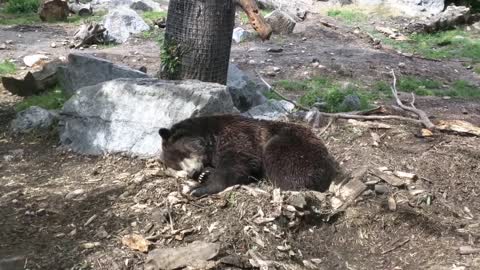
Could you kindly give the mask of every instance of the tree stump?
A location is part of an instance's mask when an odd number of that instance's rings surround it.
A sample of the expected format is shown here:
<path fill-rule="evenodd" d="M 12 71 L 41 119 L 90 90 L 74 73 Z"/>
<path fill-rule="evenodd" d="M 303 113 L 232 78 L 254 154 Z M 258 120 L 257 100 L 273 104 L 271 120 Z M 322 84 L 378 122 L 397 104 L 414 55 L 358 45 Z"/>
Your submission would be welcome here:
<path fill-rule="evenodd" d="M 41 20 L 50 22 L 55 21 L 63 21 L 67 20 L 69 13 L 68 3 L 66 1 L 62 0 L 43 0 L 39 9 L 39 15 Z"/>

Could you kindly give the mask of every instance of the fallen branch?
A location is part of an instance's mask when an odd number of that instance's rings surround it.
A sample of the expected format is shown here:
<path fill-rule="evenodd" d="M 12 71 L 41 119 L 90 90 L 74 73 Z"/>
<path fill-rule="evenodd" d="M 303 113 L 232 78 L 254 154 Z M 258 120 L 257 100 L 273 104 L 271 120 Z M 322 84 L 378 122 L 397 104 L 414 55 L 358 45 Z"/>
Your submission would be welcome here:
<path fill-rule="evenodd" d="M 331 117 L 328 123 L 325 127 L 326 128 L 322 129 L 318 135 L 319 136 L 323 135 L 333 123 L 334 122 L 336 118 L 335 117 Z"/>
<path fill-rule="evenodd" d="M 419 117 L 419 119 L 424 126 L 429 129 L 435 129 L 435 125 L 431 122 L 426 113 L 422 110 L 415 108 L 414 106 L 410 107 L 403 104 L 403 103 L 398 96 L 398 92 L 396 87 L 397 79 L 394 71 L 392 68 L 391 73 L 393 77 L 393 84 L 391 88 L 392 92 L 398 106 L 404 110 L 407 111 L 411 112 L 415 114 Z M 414 97 L 414 95 L 412 92 L 412 96 Z M 413 100 L 412 104 L 415 101 Z"/>
<path fill-rule="evenodd" d="M 236 0 L 235 2 L 241 7 L 249 19 L 250 24 L 259 35 L 262 40 L 268 40 L 272 34 L 272 30 L 271 26 L 267 23 L 261 14 L 255 0 Z"/>
<path fill-rule="evenodd" d="M 371 120 L 396 120 L 414 123 L 417 124 L 421 124 L 423 123 L 419 120 L 414 119 L 400 116 L 390 115 L 381 116 L 377 115 L 362 115 L 358 112 L 352 113 L 329 113 L 317 111 L 315 113 L 321 116 L 345 119 Z M 299 104 L 292 100 L 286 97 L 277 91 L 267 82 L 265 80 L 258 72 L 256 72 L 262 82 L 266 85 L 268 89 L 276 94 L 285 101 L 289 102 L 299 109 L 306 111 L 310 111 L 311 109 L 300 104 Z M 378 108 L 373 109 L 378 111 Z M 370 112 L 371 110 L 366 111 Z"/>

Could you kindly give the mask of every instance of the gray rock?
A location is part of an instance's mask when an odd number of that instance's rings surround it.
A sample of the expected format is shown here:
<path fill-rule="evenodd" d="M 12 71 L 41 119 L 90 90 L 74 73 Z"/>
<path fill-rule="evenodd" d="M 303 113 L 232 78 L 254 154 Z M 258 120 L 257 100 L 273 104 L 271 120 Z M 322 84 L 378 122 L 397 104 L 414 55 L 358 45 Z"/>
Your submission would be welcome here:
<path fill-rule="evenodd" d="M 229 65 L 227 80 L 227 88 L 232 98 L 233 102 L 235 106 L 240 112 L 244 112 L 248 110 L 252 107 L 260 105 L 266 102 L 267 98 L 263 95 L 268 89 L 266 85 L 255 82 L 250 78 L 241 70 L 234 64 Z"/>
<path fill-rule="evenodd" d="M 275 120 L 288 119 L 288 114 L 294 110 L 295 106 L 289 102 L 283 100 L 277 101 L 279 100 L 268 100 L 267 102 L 261 105 L 252 108 L 243 114 L 244 116 L 251 117 L 256 119 L 271 120 Z"/>
<path fill-rule="evenodd" d="M 10 132 L 14 134 L 26 134 L 31 132 L 35 130 L 46 130 L 51 127 L 57 118 L 56 113 L 36 106 L 31 107 L 16 114 L 16 118 L 10 123 Z"/>
<path fill-rule="evenodd" d="M 355 94 L 350 94 L 352 95 L 347 95 L 342 102 L 341 107 L 349 111 L 357 111 L 361 109 L 361 101 L 359 96 Z"/>
<path fill-rule="evenodd" d="M 303 14 L 307 11 L 317 10 L 315 9 L 319 7 L 316 2 L 319 1 L 305 0 L 297 0 L 293 1 L 289 0 L 256 0 L 260 8 L 272 10 L 277 9 L 284 11 L 293 16 L 297 14 Z"/>
<path fill-rule="evenodd" d="M 240 43 L 248 39 L 251 35 L 251 33 L 244 29 L 240 27 L 236 27 L 233 31 L 232 38 L 236 43 Z"/>
<path fill-rule="evenodd" d="M 163 127 L 168 127 L 177 122 L 187 118 L 218 113 L 233 113 L 238 112 L 233 105 L 232 99 L 223 85 L 192 80 L 182 81 L 164 81 L 152 79 L 117 79 L 92 86 L 81 88 L 64 106 L 60 123 L 60 139 L 63 145 L 79 153 L 98 155 L 106 153 L 125 153 L 129 155 L 144 157 L 158 156 L 161 152 L 161 138 L 158 134 L 158 130 Z"/>
<path fill-rule="evenodd" d="M 156 270 L 185 268 L 187 266 L 194 266 L 198 269 L 203 269 L 208 267 L 201 267 L 199 266 L 218 255 L 220 251 L 220 244 L 195 241 L 183 247 L 169 248 L 164 248 L 156 249 L 150 252 L 147 257 L 144 269 L 147 270 Z"/>
<path fill-rule="evenodd" d="M 134 1 L 130 6 L 131 9 L 136 10 L 142 11 L 146 12 L 151 11 L 154 9 L 143 1 Z"/>
<path fill-rule="evenodd" d="M 88 54 L 73 53 L 68 56 L 68 64 L 65 66 L 59 67 L 57 73 L 58 80 L 62 88 L 66 93 L 73 94 L 79 89 L 83 87 L 92 85 L 119 78 L 148 78 L 148 75 L 140 71 L 132 69 L 126 66 L 117 65 L 111 62 L 101 58 L 98 58 Z"/>
<path fill-rule="evenodd" d="M 445 0 L 356 0 L 354 4 L 361 6 L 381 6 L 397 10 L 403 13 L 408 16 L 413 16 L 428 15 L 437 14 L 443 11 L 445 6 Z"/>
<path fill-rule="evenodd" d="M 292 33 L 294 28 L 296 24 L 295 20 L 290 15 L 283 11 L 279 10 L 276 10 L 271 13 L 265 16 L 265 18 L 266 22 L 270 24 L 271 27 L 273 32 L 279 34 L 288 34 Z"/>
<path fill-rule="evenodd" d="M 94 10 L 109 10 L 114 9 L 120 7 L 129 7 L 133 9 L 132 5 L 137 8 L 142 7 L 149 7 L 153 11 L 166 11 L 168 8 L 168 0 L 112 0 L 91 0 L 91 4 Z M 134 4 L 139 2 L 143 4 Z M 142 10 L 145 11 L 150 11 L 150 10 Z"/>
<path fill-rule="evenodd" d="M 447 7 L 445 11 L 438 14 L 434 16 L 427 17 L 423 19 L 416 20 L 412 23 L 407 26 L 406 29 L 409 33 L 416 32 L 433 32 L 450 29 L 456 26 L 470 23 L 473 19 L 470 8 L 463 6 L 457 6 L 451 5 Z"/>
<path fill-rule="evenodd" d="M 137 34 L 144 31 L 148 31 L 150 28 L 142 18 L 133 10 L 124 6 L 122 6 L 117 8 L 110 11 L 105 17 L 103 21 L 103 25 L 107 30 L 107 36 L 109 39 L 118 43 L 124 43 L 129 38 L 131 34 Z"/>

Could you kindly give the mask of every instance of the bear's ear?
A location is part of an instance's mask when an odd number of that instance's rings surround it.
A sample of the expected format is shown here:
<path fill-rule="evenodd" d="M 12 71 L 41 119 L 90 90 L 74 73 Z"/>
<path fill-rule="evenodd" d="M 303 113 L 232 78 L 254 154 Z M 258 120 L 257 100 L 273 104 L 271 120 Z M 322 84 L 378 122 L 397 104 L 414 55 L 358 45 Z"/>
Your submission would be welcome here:
<path fill-rule="evenodd" d="M 169 129 L 164 128 L 160 128 L 162 129 L 159 129 L 159 134 L 162 138 L 162 139 L 166 141 L 170 137 L 171 133 Z"/>

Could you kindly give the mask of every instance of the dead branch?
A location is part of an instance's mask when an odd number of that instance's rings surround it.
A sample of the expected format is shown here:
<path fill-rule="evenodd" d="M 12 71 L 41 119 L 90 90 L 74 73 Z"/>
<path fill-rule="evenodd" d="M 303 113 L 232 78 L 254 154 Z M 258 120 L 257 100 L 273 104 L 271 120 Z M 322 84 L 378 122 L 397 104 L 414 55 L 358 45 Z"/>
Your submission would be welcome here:
<path fill-rule="evenodd" d="M 270 25 L 266 22 L 260 12 L 255 0 L 236 0 L 236 3 L 241 7 L 248 17 L 250 23 L 254 29 L 259 35 L 263 40 L 268 40 L 272 33 L 272 29 Z"/>
<path fill-rule="evenodd" d="M 323 135 L 333 123 L 334 122 L 336 118 L 335 117 L 331 117 L 328 123 L 325 127 L 326 128 L 322 129 L 318 135 L 319 136 Z"/>
<path fill-rule="evenodd" d="M 345 119 L 369 120 L 396 120 L 413 123 L 418 124 L 423 124 L 423 122 L 419 120 L 414 119 L 400 116 L 390 115 L 381 116 L 377 115 L 362 115 L 357 112 L 355 113 L 329 113 L 317 111 L 315 113 L 321 116 L 338 118 Z M 267 82 L 263 78 L 258 72 L 256 72 L 262 82 L 266 85 L 268 89 L 276 94 L 285 101 L 289 102 L 299 109 L 306 111 L 310 111 L 312 109 L 299 104 L 292 100 L 286 97 L 277 91 Z"/>
<path fill-rule="evenodd" d="M 426 128 L 431 129 L 435 129 L 435 125 L 431 122 L 426 113 L 422 110 L 418 109 L 414 107 L 410 107 L 403 104 L 403 103 L 398 96 L 398 92 L 396 87 L 397 79 L 394 71 L 392 68 L 391 73 L 393 77 L 393 84 L 391 88 L 392 92 L 398 106 L 404 110 L 407 111 L 411 112 L 417 115 L 418 116 L 420 121 Z"/>

